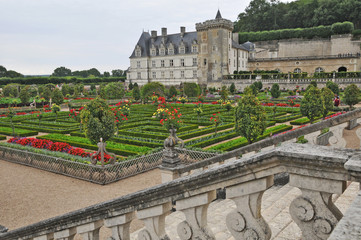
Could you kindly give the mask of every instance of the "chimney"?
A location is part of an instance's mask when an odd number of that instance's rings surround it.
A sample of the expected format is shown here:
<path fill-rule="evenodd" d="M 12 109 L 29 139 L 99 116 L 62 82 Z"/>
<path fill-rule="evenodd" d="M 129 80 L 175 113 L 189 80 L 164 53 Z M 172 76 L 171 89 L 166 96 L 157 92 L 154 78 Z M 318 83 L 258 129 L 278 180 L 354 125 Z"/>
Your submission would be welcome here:
<path fill-rule="evenodd" d="M 162 33 L 162 43 L 164 43 L 165 44 L 167 40 L 167 28 L 163 28 L 161 29 Z"/>
<path fill-rule="evenodd" d="M 181 37 L 183 37 L 185 33 L 186 29 L 186 28 L 182 26 L 181 28 L 180 26 L 180 33 Z"/>
<path fill-rule="evenodd" d="M 152 38 L 156 38 L 157 36 L 157 31 L 153 30 L 151 32 L 151 36 Z"/>

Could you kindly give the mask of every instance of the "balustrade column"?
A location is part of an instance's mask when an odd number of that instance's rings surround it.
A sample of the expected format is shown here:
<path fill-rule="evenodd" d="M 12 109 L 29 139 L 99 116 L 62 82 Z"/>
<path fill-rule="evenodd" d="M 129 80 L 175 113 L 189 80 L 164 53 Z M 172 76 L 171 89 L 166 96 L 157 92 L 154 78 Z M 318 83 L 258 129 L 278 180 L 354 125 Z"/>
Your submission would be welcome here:
<path fill-rule="evenodd" d="M 75 227 L 73 228 L 67 229 L 57 232 L 54 233 L 54 239 L 59 240 L 73 240 L 75 236 L 75 235 L 77 232 Z"/>
<path fill-rule="evenodd" d="M 135 216 L 134 212 L 132 212 L 126 214 L 110 218 L 105 219 L 104 222 L 104 226 L 111 228 L 112 232 L 112 240 L 129 240 L 130 238 L 130 224 L 132 220 L 133 220 Z"/>
<path fill-rule="evenodd" d="M 303 239 L 307 240 L 320 239 L 327 239 L 339 221 L 342 217 L 342 214 L 332 201 L 332 193 L 342 194 L 346 187 L 346 181 L 335 180 L 290 174 L 290 180 L 289 184 L 292 186 L 297 187 L 302 191 L 303 194 L 293 200 L 290 206 L 290 213 L 294 221 L 301 228 Z"/>
<path fill-rule="evenodd" d="M 226 193 L 227 197 L 235 202 L 238 208 L 227 215 L 226 220 L 227 227 L 230 231 L 235 239 L 271 239 L 271 230 L 267 223 L 261 215 L 261 203 L 263 192 L 273 185 L 273 175 L 268 177 L 247 182 L 226 188 Z"/>
<path fill-rule="evenodd" d="M 187 198 L 179 200 L 176 203 L 177 210 L 181 211 L 185 214 L 186 220 L 182 222 L 178 225 L 177 230 L 179 236 L 181 240 L 198 240 L 215 239 L 214 235 L 208 227 L 207 224 L 207 212 L 209 204 L 216 198 L 216 191 L 214 190 L 209 192 L 197 195 Z"/>
<path fill-rule="evenodd" d="M 103 220 L 99 220 L 99 221 L 94 222 L 83 225 L 77 227 L 77 233 L 78 233 L 82 236 L 83 240 L 99 240 L 99 231 L 100 229 L 103 225 Z"/>
<path fill-rule="evenodd" d="M 48 234 L 40 236 L 33 238 L 33 240 L 53 240 L 53 238 L 54 240 L 53 233 L 49 233 L 51 234 Z"/>
<path fill-rule="evenodd" d="M 165 231 L 165 217 L 169 214 L 172 207 L 172 205 L 169 201 L 169 203 L 165 203 L 161 205 L 156 206 L 140 210 L 138 210 L 136 215 L 138 219 L 143 220 L 144 223 L 146 228 L 139 232 L 138 237 L 139 240 L 162 240 L 169 239 Z"/>

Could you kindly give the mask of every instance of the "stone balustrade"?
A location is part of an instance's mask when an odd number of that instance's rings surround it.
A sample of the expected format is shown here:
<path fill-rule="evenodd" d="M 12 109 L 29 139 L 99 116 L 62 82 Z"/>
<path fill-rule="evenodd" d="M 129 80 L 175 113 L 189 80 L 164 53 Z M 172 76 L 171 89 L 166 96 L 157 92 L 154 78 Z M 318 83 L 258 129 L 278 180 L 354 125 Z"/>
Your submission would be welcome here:
<path fill-rule="evenodd" d="M 194 239 L 215 239 L 214 235 L 207 226 L 207 212 L 208 206 L 216 197 L 215 191 L 220 188 L 224 188 L 228 199 L 234 201 L 237 207 L 235 211 L 230 211 L 224 220 L 228 229 L 235 239 L 270 239 L 272 234 L 268 224 L 261 215 L 262 194 L 273 185 L 274 175 L 285 172 L 290 175 L 290 185 L 298 188 L 302 191 L 301 195 L 294 199 L 290 205 L 290 215 L 302 231 L 303 239 L 341 239 L 333 236 L 339 236 L 338 224 L 339 220 L 345 224 L 352 223 L 354 231 L 348 231 L 349 236 L 360 230 L 360 222 L 351 222 L 348 215 L 343 217 L 341 213 L 331 201 L 332 194 L 342 194 L 346 187 L 346 181 L 361 182 L 361 151 L 306 144 L 300 144 L 288 143 L 267 151 L 259 152 L 250 157 L 235 160 L 195 174 L 178 178 L 172 181 L 144 190 L 40 222 L 4 233 L 0 233 L 0 240 L 21 239 L 73 239 L 78 235 L 85 240 L 109 239 L 126 240 L 130 238 L 129 231 L 129 225 L 136 218 L 144 222 L 145 228 L 139 232 L 138 239 L 156 240 L 169 239 L 165 230 L 165 217 L 171 213 L 171 209 L 182 212 L 186 219 L 177 226 L 178 237 L 183 240 Z M 100 228 L 111 228 L 111 236 L 99 236 Z M 227 159 L 223 154 L 218 158 Z M 354 205 L 359 208 L 359 200 Z M 355 239 L 346 237 L 342 239 Z"/>

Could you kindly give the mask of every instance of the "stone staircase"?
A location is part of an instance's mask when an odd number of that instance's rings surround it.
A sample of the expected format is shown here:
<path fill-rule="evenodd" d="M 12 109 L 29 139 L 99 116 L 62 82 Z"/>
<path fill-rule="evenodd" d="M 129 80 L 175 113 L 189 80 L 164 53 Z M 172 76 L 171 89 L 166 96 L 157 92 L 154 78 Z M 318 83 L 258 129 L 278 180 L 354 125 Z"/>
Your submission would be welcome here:
<path fill-rule="evenodd" d="M 293 199 L 302 193 L 298 188 L 292 187 L 288 184 L 284 185 L 275 185 L 264 192 L 262 200 L 262 215 L 271 228 L 272 234 L 272 239 L 283 240 L 290 240 L 301 239 L 301 231 L 297 225 L 292 219 L 289 213 L 289 207 Z M 214 234 L 217 240 L 233 240 L 233 237 L 227 228 L 225 219 L 228 213 L 236 209 L 235 203 L 229 199 L 218 199 L 211 203 L 208 208 L 208 225 Z M 341 196 L 337 195 L 333 195 L 333 200 L 336 206 L 337 206 L 343 214 L 355 198 L 359 190 L 359 183 L 353 182 L 348 186 L 346 190 Z M 184 214 L 180 211 L 176 211 L 166 217 L 166 231 L 171 240 L 180 240 L 177 231 L 178 224 L 185 220 Z M 139 232 L 143 229 L 139 229 L 131 234 L 131 239 L 136 240 Z"/>

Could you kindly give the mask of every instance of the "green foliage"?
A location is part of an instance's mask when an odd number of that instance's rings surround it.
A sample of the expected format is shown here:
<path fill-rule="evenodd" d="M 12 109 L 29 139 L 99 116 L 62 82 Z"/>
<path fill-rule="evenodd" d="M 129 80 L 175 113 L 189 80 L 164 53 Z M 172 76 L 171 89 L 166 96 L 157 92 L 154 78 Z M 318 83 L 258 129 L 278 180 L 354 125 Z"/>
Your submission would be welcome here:
<path fill-rule="evenodd" d="M 308 142 L 308 140 L 303 137 L 305 136 L 300 136 L 299 138 L 298 136 L 296 143 L 304 144 Z"/>
<path fill-rule="evenodd" d="M 52 97 L 51 97 L 53 102 L 58 105 L 62 104 L 64 101 L 64 97 L 62 93 L 63 92 L 59 90 L 61 89 L 55 88 L 52 93 Z"/>
<path fill-rule="evenodd" d="M 5 97 L 17 97 L 18 95 L 18 85 L 16 84 L 10 84 L 6 85 L 3 89 L 3 93 Z"/>
<path fill-rule="evenodd" d="M 184 89 L 184 94 L 189 97 L 197 97 L 200 93 L 200 89 L 198 84 L 194 83 L 184 83 L 183 87 Z"/>
<path fill-rule="evenodd" d="M 331 112 L 333 108 L 333 102 L 334 94 L 330 89 L 326 87 L 327 88 L 322 88 L 321 91 L 322 109 L 322 114 L 323 118 L 325 118 L 330 110 Z"/>
<path fill-rule="evenodd" d="M 320 90 L 312 85 L 310 83 L 310 85 L 303 98 L 300 107 L 301 114 L 308 117 L 311 123 L 313 123 L 313 122 L 317 116 L 321 115 L 323 108 Z"/>
<path fill-rule="evenodd" d="M 65 84 L 62 85 L 62 91 L 61 89 L 63 96 L 69 95 L 68 94 L 72 95 L 74 93 L 74 89 L 73 85 Z"/>
<path fill-rule="evenodd" d="M 224 102 L 227 98 L 228 99 L 229 92 L 228 91 L 226 86 L 222 86 L 221 93 L 220 91 L 221 95 L 221 98 Z"/>
<path fill-rule="evenodd" d="M 271 96 L 274 98 L 276 98 L 280 97 L 281 93 L 280 88 L 279 90 L 279 85 L 276 83 L 272 85 L 271 92 Z"/>
<path fill-rule="evenodd" d="M 105 91 L 106 99 L 119 99 L 123 98 L 125 91 L 124 93 L 124 88 L 122 83 L 116 82 L 114 83 L 108 83 L 105 88 L 104 91 Z"/>
<path fill-rule="evenodd" d="M 262 90 L 263 86 L 263 85 L 261 81 L 257 81 L 255 82 L 251 85 L 255 85 L 254 86 L 257 90 L 259 92 Z"/>
<path fill-rule="evenodd" d="M 326 87 L 330 89 L 333 93 L 338 95 L 339 93 L 339 88 L 338 84 L 335 83 L 331 81 L 327 81 L 326 83 Z"/>
<path fill-rule="evenodd" d="M 261 135 L 262 135 L 266 127 L 266 116 L 265 111 L 258 99 L 253 95 L 244 95 L 239 101 L 235 111 L 235 129 L 243 136 L 247 139 L 248 143 L 252 143 Z"/>
<path fill-rule="evenodd" d="M 157 96 L 164 96 L 165 90 L 165 89 L 164 85 L 158 82 L 152 82 L 144 85 L 141 89 L 141 97 L 144 99 L 146 99 L 153 95 L 154 92 Z"/>
<path fill-rule="evenodd" d="M 333 33 L 336 34 L 348 34 L 353 32 L 354 28 L 354 24 L 351 22 L 347 22 L 339 23 L 340 22 L 332 24 L 331 28 Z"/>
<path fill-rule="evenodd" d="M 176 97 L 177 95 L 177 91 L 175 87 L 176 86 L 171 86 L 169 90 L 169 92 L 168 96 L 171 97 L 175 96 Z"/>
<path fill-rule="evenodd" d="M 50 89 L 46 87 L 40 88 L 39 86 L 39 91 L 40 97 L 46 99 L 44 100 L 48 102 L 50 100 L 51 96 L 52 93 Z"/>
<path fill-rule="evenodd" d="M 30 86 L 26 86 L 22 88 L 20 92 L 20 96 L 19 96 L 22 104 L 23 102 L 24 104 L 29 102 L 30 98 Z"/>
<path fill-rule="evenodd" d="M 114 113 L 111 111 L 106 101 L 100 98 L 96 98 L 91 101 L 86 106 L 81 112 L 81 122 L 85 133 L 88 139 L 94 144 L 98 143 L 101 137 L 105 143 L 109 139 L 114 136 L 116 130 Z"/>
<path fill-rule="evenodd" d="M 62 77 L 71 76 L 72 74 L 71 70 L 67 68 L 62 66 L 63 67 L 59 67 L 55 69 L 52 75 L 53 76 L 58 77 Z"/>
<path fill-rule="evenodd" d="M 350 106 L 351 110 L 353 107 L 353 105 L 357 104 L 360 100 L 360 90 L 355 84 L 351 84 L 347 86 L 344 92 L 344 100 L 346 104 Z"/>
<path fill-rule="evenodd" d="M 233 82 L 230 86 L 229 90 L 232 95 L 234 94 L 236 90 L 235 85 Z"/>
<path fill-rule="evenodd" d="M 134 85 L 133 88 L 132 93 L 132 97 L 137 101 L 141 98 L 140 93 L 139 87 Z"/>
<path fill-rule="evenodd" d="M 131 90 L 133 89 L 133 83 L 131 81 L 128 86 L 128 89 Z"/>

